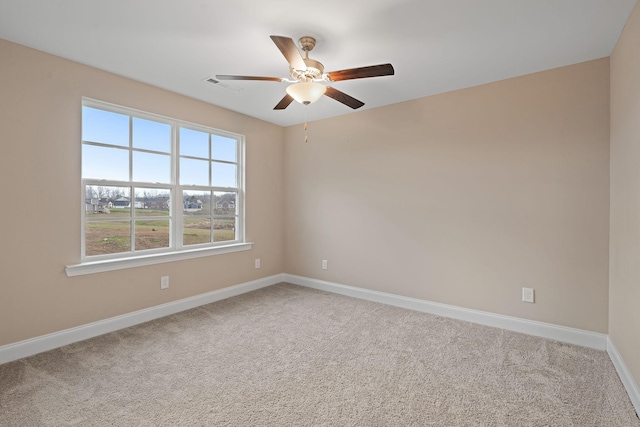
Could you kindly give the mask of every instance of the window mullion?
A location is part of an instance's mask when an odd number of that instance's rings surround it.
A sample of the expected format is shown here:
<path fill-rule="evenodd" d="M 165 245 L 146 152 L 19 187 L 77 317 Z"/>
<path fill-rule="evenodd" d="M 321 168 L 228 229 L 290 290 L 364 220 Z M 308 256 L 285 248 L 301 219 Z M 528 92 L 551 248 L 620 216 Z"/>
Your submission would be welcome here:
<path fill-rule="evenodd" d="M 213 152 L 212 147 L 212 137 L 211 133 L 208 133 L 208 138 L 209 158 L 209 183 L 209 187 L 213 186 L 212 165 L 212 156 Z"/>
<path fill-rule="evenodd" d="M 213 185 L 213 171 L 212 173 L 213 164 L 212 160 L 213 156 L 212 137 L 211 133 L 208 133 L 208 139 L 209 157 L 208 161 L 209 181 L 210 206 L 209 210 L 210 228 L 210 243 L 215 243 L 215 224 L 214 211 L 213 207 L 215 204 L 215 196 L 211 188 Z"/>
<path fill-rule="evenodd" d="M 215 242 L 215 218 L 214 214 L 216 201 L 215 198 L 215 194 L 213 190 L 209 190 L 210 197 L 210 201 L 211 199 L 209 210 L 210 225 L 210 229 L 211 243 Z"/>
<path fill-rule="evenodd" d="M 136 234 L 135 225 L 134 215 L 135 207 L 135 186 L 130 184 L 130 215 L 129 220 L 130 224 L 130 244 L 131 252 L 135 253 L 136 249 L 135 244 L 135 232 Z M 129 182 L 133 182 L 133 116 L 129 114 Z"/>
<path fill-rule="evenodd" d="M 236 208 L 235 212 L 236 224 L 236 238 L 244 241 L 244 197 L 245 185 L 244 181 L 245 177 L 245 168 L 244 149 L 245 151 L 244 141 L 237 140 L 236 147 L 236 165 L 237 163 L 236 172 Z"/>
<path fill-rule="evenodd" d="M 172 122 L 172 152 L 173 156 L 172 169 L 173 186 L 172 209 L 173 225 L 172 229 L 173 233 L 173 240 L 172 244 L 175 249 L 181 249 L 183 246 L 183 236 L 182 232 L 183 226 L 182 195 L 182 188 L 180 185 L 180 150 L 179 127 L 178 122 Z"/>
<path fill-rule="evenodd" d="M 135 204 L 136 203 L 135 198 L 135 186 L 131 185 L 130 187 L 130 212 L 129 216 L 130 230 L 130 242 L 131 252 L 135 252 L 136 248 L 135 247 Z"/>

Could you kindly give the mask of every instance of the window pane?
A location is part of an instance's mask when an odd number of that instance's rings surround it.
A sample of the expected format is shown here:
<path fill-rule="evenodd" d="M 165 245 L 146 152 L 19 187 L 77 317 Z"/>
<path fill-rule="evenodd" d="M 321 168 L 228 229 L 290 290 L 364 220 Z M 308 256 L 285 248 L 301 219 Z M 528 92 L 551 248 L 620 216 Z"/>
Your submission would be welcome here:
<path fill-rule="evenodd" d="M 82 145 L 82 174 L 83 178 L 112 180 L 123 181 L 129 181 L 129 151 L 125 149 L 109 148 L 90 145 Z"/>
<path fill-rule="evenodd" d="M 130 244 L 131 234 L 129 221 L 91 221 L 86 223 L 85 230 L 85 251 L 87 256 L 110 254 L 125 252 L 129 252 L 131 248 Z"/>
<path fill-rule="evenodd" d="M 170 220 L 135 220 L 135 247 L 136 251 L 161 248 L 166 248 L 170 246 L 170 240 L 169 236 L 170 230 Z"/>
<path fill-rule="evenodd" d="M 236 192 L 214 192 L 214 197 L 215 201 L 214 212 L 215 215 L 225 215 L 223 216 L 235 215 L 236 209 Z"/>
<path fill-rule="evenodd" d="M 171 174 L 170 155 L 153 154 L 144 152 L 133 151 L 133 180 L 138 182 L 159 183 L 171 183 Z"/>
<path fill-rule="evenodd" d="M 225 137 L 213 134 L 211 135 L 212 143 L 212 158 L 218 160 L 222 160 L 227 161 L 236 162 L 237 155 L 236 144 L 236 139 Z"/>
<path fill-rule="evenodd" d="M 170 216 L 170 189 L 148 188 L 139 188 L 135 188 L 135 217 L 148 216 Z"/>
<path fill-rule="evenodd" d="M 196 131 L 184 128 L 180 128 L 180 155 L 199 157 L 209 159 L 209 135 L 208 133 Z"/>
<path fill-rule="evenodd" d="M 129 116 L 83 106 L 82 109 L 82 140 L 129 147 Z"/>
<path fill-rule="evenodd" d="M 183 185 L 209 185 L 209 161 L 201 160 L 197 160 L 181 158 L 180 161 L 180 183 Z"/>
<path fill-rule="evenodd" d="M 87 215 L 100 214 L 107 215 L 111 218 L 116 217 L 121 217 L 128 218 L 130 215 L 130 187 L 103 186 L 89 185 L 85 187 L 85 207 Z"/>
<path fill-rule="evenodd" d="M 168 124 L 137 118 L 133 117 L 133 147 L 170 153 L 171 149 L 171 126 Z"/>
<path fill-rule="evenodd" d="M 215 217 L 214 220 L 214 242 L 233 240 L 235 240 L 235 217 Z"/>
<path fill-rule="evenodd" d="M 224 163 L 212 162 L 212 185 L 222 187 L 237 187 L 237 166 L 234 164 L 228 164 Z"/>
<path fill-rule="evenodd" d="M 183 222 L 183 244 L 184 246 L 211 242 L 211 220 L 207 217 L 185 216 Z"/>

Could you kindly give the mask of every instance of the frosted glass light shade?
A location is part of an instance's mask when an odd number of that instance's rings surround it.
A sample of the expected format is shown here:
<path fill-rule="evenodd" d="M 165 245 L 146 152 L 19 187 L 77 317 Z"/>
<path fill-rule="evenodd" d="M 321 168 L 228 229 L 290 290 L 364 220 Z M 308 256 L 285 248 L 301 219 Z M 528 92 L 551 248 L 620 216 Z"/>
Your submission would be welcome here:
<path fill-rule="evenodd" d="M 305 105 L 313 103 L 319 99 L 326 91 L 326 86 L 319 83 L 309 82 L 300 82 L 291 85 L 286 88 L 286 92 L 298 102 Z"/>

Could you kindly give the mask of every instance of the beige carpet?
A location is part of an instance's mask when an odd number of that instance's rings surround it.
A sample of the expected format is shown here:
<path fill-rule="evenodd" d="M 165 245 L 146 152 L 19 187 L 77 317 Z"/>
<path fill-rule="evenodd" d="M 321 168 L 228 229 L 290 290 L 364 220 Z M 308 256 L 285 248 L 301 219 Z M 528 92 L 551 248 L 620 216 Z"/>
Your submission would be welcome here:
<path fill-rule="evenodd" d="M 606 353 L 520 334 L 285 284 L 281 284 L 0 366 L 0 426 L 10 426 L 486 426 L 640 426 L 629 399 Z"/>

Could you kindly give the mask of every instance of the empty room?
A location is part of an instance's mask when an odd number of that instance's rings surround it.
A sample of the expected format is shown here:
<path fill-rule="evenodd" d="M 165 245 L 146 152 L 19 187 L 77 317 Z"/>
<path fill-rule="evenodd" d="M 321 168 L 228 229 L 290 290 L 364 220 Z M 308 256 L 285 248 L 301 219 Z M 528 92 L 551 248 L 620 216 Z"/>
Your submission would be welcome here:
<path fill-rule="evenodd" d="M 636 0 L 481 1 L 394 0 L 310 3 L 188 0 L 0 1 L 0 184 L 3 196 L 0 271 L 0 426 L 640 426 L 640 6 Z"/>

